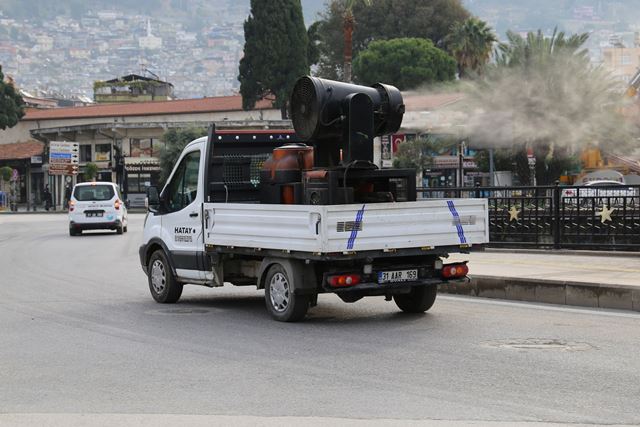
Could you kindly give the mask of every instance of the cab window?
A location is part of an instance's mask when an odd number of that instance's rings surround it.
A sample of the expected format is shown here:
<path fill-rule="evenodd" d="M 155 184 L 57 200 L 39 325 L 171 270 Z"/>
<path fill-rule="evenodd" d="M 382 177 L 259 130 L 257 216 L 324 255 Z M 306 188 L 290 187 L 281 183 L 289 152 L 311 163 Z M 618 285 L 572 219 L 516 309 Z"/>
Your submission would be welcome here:
<path fill-rule="evenodd" d="M 199 171 L 200 155 L 199 150 L 187 154 L 180 163 L 166 189 L 165 199 L 168 212 L 177 212 L 190 204 L 196 199 L 197 195 Z"/>

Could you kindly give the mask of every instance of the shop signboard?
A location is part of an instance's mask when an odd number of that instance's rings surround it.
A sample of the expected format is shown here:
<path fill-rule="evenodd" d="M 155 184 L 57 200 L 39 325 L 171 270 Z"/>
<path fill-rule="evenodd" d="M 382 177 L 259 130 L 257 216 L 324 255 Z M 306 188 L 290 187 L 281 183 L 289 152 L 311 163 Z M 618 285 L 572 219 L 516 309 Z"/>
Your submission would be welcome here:
<path fill-rule="evenodd" d="M 434 156 L 433 159 L 432 169 L 459 169 L 459 156 Z M 463 169 L 477 169 L 477 164 L 473 158 L 463 158 Z"/>

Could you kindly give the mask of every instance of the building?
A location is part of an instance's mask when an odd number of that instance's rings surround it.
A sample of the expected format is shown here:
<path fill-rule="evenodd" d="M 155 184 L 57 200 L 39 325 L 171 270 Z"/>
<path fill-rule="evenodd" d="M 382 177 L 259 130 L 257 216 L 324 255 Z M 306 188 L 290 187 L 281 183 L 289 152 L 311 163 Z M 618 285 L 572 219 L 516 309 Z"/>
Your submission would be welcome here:
<path fill-rule="evenodd" d="M 462 176 L 464 186 L 472 186 L 477 183 L 488 184 L 489 173 L 479 172 L 475 158 L 476 150 L 466 141 L 461 146 L 463 127 L 456 124 L 465 122 L 464 117 L 457 106 L 464 98 L 463 93 L 425 93 L 408 91 L 403 93 L 405 112 L 401 129 L 397 134 L 381 138 L 379 151 L 381 157 L 379 165 L 383 167 L 392 167 L 395 154 L 402 143 L 424 137 L 429 137 L 435 140 L 450 140 L 455 141 L 447 152 L 434 154 L 431 167 L 427 170 L 422 171 L 422 175 L 417 177 L 417 187 L 454 187 L 459 185 L 460 177 L 460 163 L 464 172 Z M 459 149 L 463 152 L 462 160 L 459 155 Z"/>
<path fill-rule="evenodd" d="M 625 85 L 629 83 L 640 67 L 640 35 L 636 33 L 633 47 L 627 47 L 620 41 L 613 41 L 612 46 L 603 48 L 602 53 L 603 66 L 610 71 L 613 77 Z"/>
<path fill-rule="evenodd" d="M 134 74 L 130 74 L 119 78 L 106 81 L 98 81 L 94 82 L 94 100 L 98 103 L 114 103 L 133 102 L 164 101 L 174 99 L 174 87 L 171 83 Z"/>
<path fill-rule="evenodd" d="M 87 163 L 95 163 L 99 169 L 98 179 L 120 183 L 132 206 L 141 206 L 144 202 L 146 187 L 157 184 L 160 170 L 159 154 L 164 144 L 161 139 L 164 133 L 171 128 L 206 127 L 213 121 L 223 126 L 241 122 L 246 126 L 261 127 L 290 127 L 290 122 L 280 121 L 280 111 L 273 108 L 270 101 L 259 101 L 254 110 L 246 111 L 242 110 L 242 98 L 238 96 L 117 104 L 100 104 L 88 106 L 42 110 L 29 110 L 14 132 L 26 132 L 26 137 L 44 142 L 46 153 L 49 142 L 54 141 L 76 142 L 80 144 L 79 160 L 80 174 L 70 179 L 73 183 L 83 181 L 82 174 Z M 49 176 L 45 157 L 42 176 L 50 185 L 58 208 L 63 206 L 64 179 L 60 176 Z M 122 173 L 116 173 L 120 152 L 122 156 Z"/>
<path fill-rule="evenodd" d="M 0 167 L 7 166 L 14 170 L 9 182 L 2 182 L 0 186 L 0 209 L 8 209 L 11 201 L 18 204 L 27 203 L 27 208 L 32 208 L 34 204 L 38 204 L 42 202 L 41 197 L 41 190 L 44 186 L 44 175 L 42 171 L 43 155 L 44 143 L 34 140 L 29 140 L 25 141 L 5 144 L 0 144 Z"/>
<path fill-rule="evenodd" d="M 143 49 L 153 50 L 157 50 L 162 48 L 163 42 L 162 38 L 153 35 L 151 31 L 151 25 L 150 20 L 147 20 L 147 29 L 146 36 L 139 37 L 138 42 L 140 48 Z"/>

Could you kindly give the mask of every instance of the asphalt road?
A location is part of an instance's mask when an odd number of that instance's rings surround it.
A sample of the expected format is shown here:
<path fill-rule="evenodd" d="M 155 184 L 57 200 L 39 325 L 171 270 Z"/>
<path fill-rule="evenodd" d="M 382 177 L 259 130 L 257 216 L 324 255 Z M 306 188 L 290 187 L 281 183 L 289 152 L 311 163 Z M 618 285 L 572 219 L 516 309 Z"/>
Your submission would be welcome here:
<path fill-rule="evenodd" d="M 128 234 L 96 233 L 71 238 L 68 234 L 65 215 L 0 215 L 0 424 L 97 424 L 179 425 L 183 421 L 240 425 L 321 424 L 371 425 L 371 419 L 383 424 L 421 424 L 428 420 L 451 425 L 473 421 L 511 425 L 516 422 L 640 424 L 640 314 L 514 303 L 442 296 L 426 315 L 402 315 L 394 304 L 375 297 L 347 305 L 332 295 L 322 296 L 304 323 L 286 324 L 272 321 L 264 308 L 263 293 L 249 288 L 220 288 L 186 287 L 178 305 L 158 305 L 152 300 L 137 255 L 143 216 L 132 214 Z"/>

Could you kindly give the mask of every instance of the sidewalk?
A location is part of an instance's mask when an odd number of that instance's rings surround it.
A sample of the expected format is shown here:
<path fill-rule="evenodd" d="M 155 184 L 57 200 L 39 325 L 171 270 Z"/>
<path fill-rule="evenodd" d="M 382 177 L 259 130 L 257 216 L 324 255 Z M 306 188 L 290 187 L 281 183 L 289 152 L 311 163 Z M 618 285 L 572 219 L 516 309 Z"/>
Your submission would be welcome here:
<path fill-rule="evenodd" d="M 640 253 L 622 253 L 563 251 L 557 252 L 551 251 L 488 249 L 484 252 L 474 252 L 470 254 L 453 254 L 446 262 L 468 260 L 471 282 L 450 284 L 441 287 L 442 292 L 503 299 L 594 307 L 621 309 L 640 311 Z"/>
<path fill-rule="evenodd" d="M 56 211 L 51 208 L 47 212 L 44 207 L 45 206 L 40 205 L 36 206 L 36 210 L 28 210 L 26 205 L 19 205 L 17 211 L 11 211 L 9 208 L 5 209 L 0 209 L 0 215 L 5 214 L 32 214 L 55 213 L 68 213 L 67 209 L 63 208 L 58 208 Z"/>

